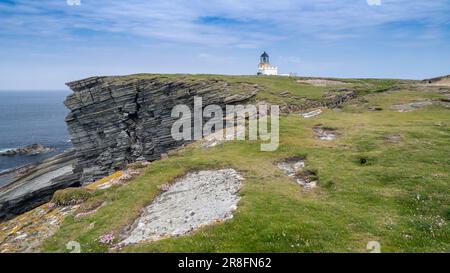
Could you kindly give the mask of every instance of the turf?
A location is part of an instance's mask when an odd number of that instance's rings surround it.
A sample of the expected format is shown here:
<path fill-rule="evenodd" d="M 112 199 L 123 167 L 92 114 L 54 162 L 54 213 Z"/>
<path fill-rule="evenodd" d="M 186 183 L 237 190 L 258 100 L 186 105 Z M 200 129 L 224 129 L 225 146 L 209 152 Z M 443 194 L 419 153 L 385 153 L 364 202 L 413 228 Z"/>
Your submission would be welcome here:
<path fill-rule="evenodd" d="M 158 186 L 172 181 L 190 171 L 202 169 L 234 168 L 242 173 L 246 179 L 240 194 L 242 198 L 233 219 L 202 228 L 185 236 L 130 246 L 114 251 L 135 252 L 368 252 L 366 246 L 369 241 L 380 241 L 382 252 L 450 252 L 450 110 L 441 105 L 434 105 L 402 114 L 389 108 L 394 104 L 441 98 L 443 94 L 404 87 L 400 90 L 387 91 L 400 82 L 396 80 L 349 80 L 353 88 L 357 88 L 364 97 L 347 103 L 342 109 L 328 109 L 318 117 L 306 119 L 295 113 L 281 116 L 280 147 L 276 152 L 261 152 L 259 141 L 234 141 L 208 149 L 191 146 L 172 152 L 167 160 L 153 162 L 142 175 L 125 185 L 111 188 L 97 194 L 88 202 L 108 201 L 106 205 L 93 214 L 79 219 L 68 216 L 57 234 L 44 243 L 42 250 L 49 252 L 66 252 L 66 242 L 80 241 L 82 252 L 107 252 L 109 247 L 98 243 L 99 236 L 113 231 L 116 237 L 138 217 L 141 209 L 150 203 L 160 191 Z M 320 98 L 328 89 L 298 84 L 290 78 L 262 77 L 236 77 L 227 80 L 256 82 L 264 85 L 265 91 L 260 97 L 277 103 L 279 93 L 286 89 L 300 96 Z M 307 167 L 318 172 L 319 182 L 317 189 L 305 191 L 276 167 L 275 161 L 297 155 L 306 156 Z M 333 128 L 340 134 L 336 141 L 321 141 L 315 138 L 312 128 L 318 124 Z M 400 135 L 400 142 L 387 142 L 385 136 Z M 375 112 L 368 110 L 374 104 L 384 110 Z"/>

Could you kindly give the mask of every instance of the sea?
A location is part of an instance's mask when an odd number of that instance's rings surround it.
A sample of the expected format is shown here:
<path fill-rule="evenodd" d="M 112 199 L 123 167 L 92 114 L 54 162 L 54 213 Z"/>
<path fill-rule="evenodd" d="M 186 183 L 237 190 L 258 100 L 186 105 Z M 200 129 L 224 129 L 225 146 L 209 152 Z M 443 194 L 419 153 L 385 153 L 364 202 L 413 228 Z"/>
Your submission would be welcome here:
<path fill-rule="evenodd" d="M 0 174 L 17 167 L 45 159 L 55 155 L 71 147 L 69 136 L 65 122 L 65 118 L 69 111 L 64 105 L 63 102 L 71 90 L 49 91 L 9 91 L 5 90 L 0 92 L 0 151 L 21 147 L 36 143 L 56 149 L 54 152 L 35 155 L 11 156 L 0 156 Z M 0 186 L 5 183 L 0 180 Z"/>

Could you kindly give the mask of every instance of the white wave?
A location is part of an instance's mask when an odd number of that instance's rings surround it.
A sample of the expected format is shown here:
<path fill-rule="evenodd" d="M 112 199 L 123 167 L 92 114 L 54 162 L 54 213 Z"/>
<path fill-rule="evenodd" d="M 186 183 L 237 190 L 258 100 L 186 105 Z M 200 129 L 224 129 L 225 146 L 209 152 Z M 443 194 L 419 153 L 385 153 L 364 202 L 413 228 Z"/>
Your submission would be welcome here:
<path fill-rule="evenodd" d="M 14 150 L 17 148 L 0 148 L 0 153 L 2 153 L 10 150 Z"/>
<path fill-rule="evenodd" d="M 13 169 L 10 168 L 8 169 L 0 169 L 0 175 L 3 175 L 11 171 Z"/>

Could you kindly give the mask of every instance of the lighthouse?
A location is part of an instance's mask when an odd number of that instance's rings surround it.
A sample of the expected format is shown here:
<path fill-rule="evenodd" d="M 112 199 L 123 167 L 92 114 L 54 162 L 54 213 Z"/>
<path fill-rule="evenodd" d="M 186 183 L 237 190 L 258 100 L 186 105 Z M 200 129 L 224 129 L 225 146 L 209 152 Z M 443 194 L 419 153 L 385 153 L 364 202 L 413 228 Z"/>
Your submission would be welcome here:
<path fill-rule="evenodd" d="M 269 55 L 264 51 L 262 55 L 260 57 L 260 62 L 258 66 L 257 75 L 278 75 L 278 70 L 277 66 L 275 66 L 271 65 L 269 59 Z"/>

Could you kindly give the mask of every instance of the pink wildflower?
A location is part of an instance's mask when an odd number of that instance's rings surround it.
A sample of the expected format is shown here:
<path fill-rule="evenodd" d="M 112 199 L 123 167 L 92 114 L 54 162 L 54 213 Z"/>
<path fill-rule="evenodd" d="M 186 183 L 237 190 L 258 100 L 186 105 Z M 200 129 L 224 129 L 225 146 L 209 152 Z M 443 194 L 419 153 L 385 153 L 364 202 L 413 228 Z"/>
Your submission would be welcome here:
<path fill-rule="evenodd" d="M 115 238 L 114 234 L 112 232 L 110 233 L 105 234 L 101 236 L 100 235 L 99 241 L 100 243 L 107 244 L 112 244 Z"/>

